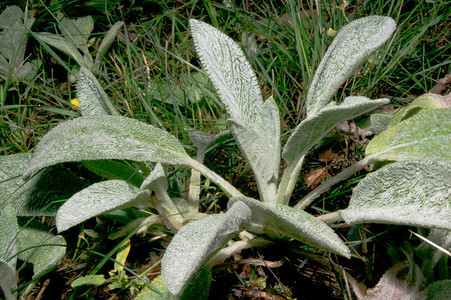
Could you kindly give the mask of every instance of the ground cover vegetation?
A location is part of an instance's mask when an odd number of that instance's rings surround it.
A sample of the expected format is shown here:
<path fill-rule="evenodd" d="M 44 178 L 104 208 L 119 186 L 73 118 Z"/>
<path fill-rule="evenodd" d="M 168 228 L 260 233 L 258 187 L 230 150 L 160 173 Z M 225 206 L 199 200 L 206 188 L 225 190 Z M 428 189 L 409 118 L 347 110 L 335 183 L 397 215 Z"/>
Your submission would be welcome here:
<path fill-rule="evenodd" d="M 188 1 L 100 2 L 58 1 L 6 3 L 0 7 L 0 93 L 1 107 L 0 286 L 5 298 L 170 299 L 279 299 L 342 298 L 350 299 L 413 298 L 445 299 L 450 291 L 448 259 L 451 242 L 450 203 L 450 42 L 449 4 L 444 1 L 299 1 Z"/>

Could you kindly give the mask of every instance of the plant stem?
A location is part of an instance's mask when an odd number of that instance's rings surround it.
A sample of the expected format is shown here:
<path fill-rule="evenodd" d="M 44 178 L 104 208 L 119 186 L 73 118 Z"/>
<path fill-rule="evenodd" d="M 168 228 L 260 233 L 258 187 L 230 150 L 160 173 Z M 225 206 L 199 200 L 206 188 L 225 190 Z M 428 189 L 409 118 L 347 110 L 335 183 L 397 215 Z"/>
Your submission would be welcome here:
<path fill-rule="evenodd" d="M 232 245 L 225 248 L 221 250 L 213 257 L 206 263 L 210 266 L 214 266 L 221 263 L 226 259 L 231 256 L 245 249 L 256 247 L 261 247 L 269 245 L 275 242 L 273 242 L 262 238 L 256 238 L 249 240 L 243 240 L 234 242 Z"/>
<path fill-rule="evenodd" d="M 191 159 L 185 164 L 187 165 L 198 171 L 207 178 L 218 185 L 229 197 L 239 196 L 243 196 L 243 194 L 223 178 L 213 171 L 211 170 L 201 163 L 193 159 Z"/>
<path fill-rule="evenodd" d="M 370 156 L 360 161 L 355 163 L 335 176 L 327 180 L 303 198 L 299 203 L 293 207 L 299 209 L 304 209 L 308 206 L 319 196 L 323 193 L 330 189 L 332 186 L 336 184 L 359 171 L 369 164 L 373 163 L 375 158 L 374 156 Z"/>
<path fill-rule="evenodd" d="M 296 165 L 291 164 L 287 166 L 283 174 L 282 179 L 279 185 L 277 200 L 277 203 L 288 205 L 288 203 L 294 188 L 297 181 L 298 176 L 303 164 L 303 162 L 305 155 L 297 162 Z"/>
<path fill-rule="evenodd" d="M 339 215 L 339 211 L 335 211 L 337 212 L 334 212 L 318 216 L 317 219 L 322 220 L 320 221 L 327 223 L 325 224 L 330 224 L 341 221 L 343 220 L 340 214 Z"/>

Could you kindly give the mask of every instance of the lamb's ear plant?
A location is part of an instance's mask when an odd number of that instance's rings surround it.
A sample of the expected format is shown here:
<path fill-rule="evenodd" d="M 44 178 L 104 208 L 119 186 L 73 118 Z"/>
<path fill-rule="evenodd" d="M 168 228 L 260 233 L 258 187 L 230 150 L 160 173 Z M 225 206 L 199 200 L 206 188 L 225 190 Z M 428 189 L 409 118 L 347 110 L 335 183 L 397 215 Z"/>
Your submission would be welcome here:
<path fill-rule="evenodd" d="M 217 29 L 200 21 L 190 20 L 190 26 L 202 65 L 216 89 L 229 117 L 227 123 L 229 129 L 254 173 L 260 196 L 259 200 L 246 197 L 228 182 L 203 164 L 201 155 L 196 159 L 191 158 L 177 139 L 166 131 L 133 119 L 118 116 L 92 73 L 87 68 L 81 68 L 77 91 L 83 116 L 59 125 L 46 134 L 39 143 L 23 176 L 26 181 L 46 169 L 64 163 L 82 162 L 84 167 L 106 179 L 88 186 L 73 194 L 59 209 L 56 216 L 57 227 L 60 232 L 98 215 L 133 206 L 148 207 L 154 218 L 143 222 L 155 222 L 155 216 L 162 217 L 165 226 L 176 234 L 167 248 L 162 264 L 162 277 L 171 298 L 194 299 L 196 291 L 205 297 L 212 266 L 237 252 L 250 247 L 266 245 L 273 239 L 286 237 L 298 240 L 312 247 L 332 252 L 350 258 L 352 254 L 346 245 L 322 219 L 329 222 L 343 219 L 349 223 L 376 222 L 402 224 L 450 230 L 449 215 L 449 190 L 439 181 L 432 182 L 432 170 L 443 173 L 449 162 L 449 156 L 438 141 L 450 140 L 449 110 L 443 109 L 426 110 L 403 120 L 378 136 L 367 149 L 367 157 L 319 187 L 293 208 L 288 205 L 306 153 L 340 122 L 365 114 L 387 103 L 387 99 L 371 100 L 362 96 L 347 97 L 341 104 L 330 102 L 338 89 L 376 49 L 389 39 L 396 26 L 391 17 L 371 16 L 354 21 L 343 27 L 333 42 L 313 78 L 307 97 L 307 117 L 294 130 L 283 149 L 280 140 L 280 122 L 277 102 L 271 97 L 263 101 L 256 76 L 241 49 L 235 42 Z M 301 209 L 307 207 L 313 199 L 336 183 L 372 162 L 397 161 L 373 173 L 360 183 L 348 209 L 317 218 Z M 205 216 L 197 213 L 199 206 L 199 173 L 218 185 L 230 199 L 227 213 Z M 192 168 L 190 190 L 187 199 L 171 198 L 168 192 L 168 180 L 166 176 L 168 165 L 176 166 L 183 165 Z M 217 137 L 192 135 L 200 155 Z M 267 236 L 240 235 L 241 241 L 230 240 L 242 231 L 246 231 Z M 285 159 L 286 167 L 279 179 L 281 158 Z M 373 218 L 365 212 L 371 209 L 381 211 Z M 395 214 L 394 209 L 402 210 L 407 213 Z M 430 204 L 425 204 L 425 198 L 433 198 Z M 421 185 L 415 185 L 419 178 L 423 179 Z M 435 212 L 435 220 L 429 217 Z M 127 226 L 140 226 L 136 223 Z"/>
<path fill-rule="evenodd" d="M 88 16 L 75 19 L 71 19 L 58 12 L 56 18 L 58 22 L 58 28 L 61 34 L 43 32 L 39 33 L 33 33 L 33 36 L 39 41 L 56 48 L 73 58 L 80 66 L 90 70 L 91 71 L 96 74 L 98 73 L 100 64 L 106 52 L 113 42 L 118 34 L 124 22 L 117 22 L 109 29 L 96 51 L 95 59 L 90 52 L 89 49 L 92 45 L 90 38 L 91 33 L 94 28 L 94 22 L 92 17 Z"/>

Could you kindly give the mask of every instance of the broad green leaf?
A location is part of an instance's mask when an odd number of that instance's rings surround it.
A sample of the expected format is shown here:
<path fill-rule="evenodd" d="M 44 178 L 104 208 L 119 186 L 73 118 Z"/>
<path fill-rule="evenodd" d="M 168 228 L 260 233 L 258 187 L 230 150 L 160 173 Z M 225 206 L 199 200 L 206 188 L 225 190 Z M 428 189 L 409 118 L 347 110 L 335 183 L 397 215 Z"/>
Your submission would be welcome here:
<path fill-rule="evenodd" d="M 283 151 L 282 156 L 287 162 L 289 164 L 295 164 L 306 154 L 308 150 L 321 140 L 327 133 L 343 121 L 351 119 L 375 109 L 380 106 L 388 103 L 389 99 L 382 99 L 372 100 L 368 98 L 359 96 L 346 97 L 344 102 L 338 105 L 332 103 L 320 110 L 316 115 L 309 117 L 300 123 L 290 137 Z"/>
<path fill-rule="evenodd" d="M 82 161 L 83 166 L 98 175 L 103 177 L 107 179 L 118 179 L 126 181 L 136 186 L 136 187 L 140 187 L 144 180 L 145 180 L 145 176 L 135 167 L 128 163 L 123 161 L 113 160 L 92 160 L 88 161 Z"/>
<path fill-rule="evenodd" d="M 439 162 L 442 161 L 451 162 L 451 152 L 449 148 L 451 141 L 451 109 L 432 109 L 430 110 L 424 110 L 380 134 L 371 140 L 366 149 L 366 156 L 375 156 L 379 160 L 392 160 L 397 161 L 413 159 L 425 159 Z"/>
<path fill-rule="evenodd" d="M 150 191 L 141 191 L 125 182 L 120 180 L 109 180 L 102 182 L 96 183 L 88 187 L 77 193 L 65 202 L 62 207 L 58 210 L 56 217 L 56 225 L 60 233 L 90 218 L 115 210 L 132 206 L 137 204 L 146 202 L 150 196 Z"/>
<path fill-rule="evenodd" d="M 407 106 L 402 108 L 394 114 L 393 119 L 389 122 L 388 128 L 392 127 L 404 120 L 407 119 L 424 109 L 434 109 L 443 108 L 442 103 L 438 97 L 433 94 L 426 94 L 417 98 L 411 103 Z"/>
<path fill-rule="evenodd" d="M 34 33 L 35 37 L 40 41 L 52 46 L 65 53 L 74 59 L 79 65 L 88 68 L 91 66 L 86 65 L 84 60 L 78 49 L 63 37 L 59 35 L 50 33 Z"/>
<path fill-rule="evenodd" d="M 77 90 L 76 97 L 78 101 L 82 115 L 84 116 L 95 115 L 118 115 L 118 114 L 110 100 L 97 80 L 94 76 L 91 71 L 83 67 L 81 67 L 79 72 L 79 76 L 77 86 Z"/>
<path fill-rule="evenodd" d="M 368 223 L 388 223 L 446 229 L 451 231 L 451 200 L 450 196 L 451 178 L 451 164 L 442 162 L 420 161 L 407 161 L 390 164 L 372 173 L 362 180 L 353 191 L 352 197 L 348 208 L 339 212 L 347 224 Z"/>
<path fill-rule="evenodd" d="M 390 17 L 376 16 L 370 16 L 353 21 L 341 29 L 328 49 L 315 73 L 306 98 L 307 112 L 307 117 L 312 117 L 321 111 L 321 109 L 328 104 L 331 99 L 344 82 L 367 60 L 367 58 L 389 38 L 396 28 L 396 23 Z"/>
<path fill-rule="evenodd" d="M 64 17 L 62 13 L 58 11 L 57 17 L 59 21 L 58 27 L 64 36 L 70 43 L 78 48 L 82 48 L 87 46 L 89 37 L 91 33 L 94 28 L 94 22 L 91 16 L 82 17 L 75 19 L 71 19 Z"/>
<path fill-rule="evenodd" d="M 91 285 L 98 286 L 103 285 L 106 281 L 103 274 L 101 275 L 88 275 L 81 277 L 78 278 L 71 283 L 71 287 L 74 288 L 85 285 Z"/>
<path fill-rule="evenodd" d="M 178 140 L 167 132 L 137 120 L 119 116 L 101 116 L 97 115 L 77 118 L 63 123 L 50 130 L 42 139 L 33 154 L 29 167 L 24 174 L 24 178 L 28 178 L 33 174 L 41 169 L 58 163 L 91 160 L 113 159 L 139 161 L 151 161 L 172 164 L 184 164 L 191 160 Z"/>
<path fill-rule="evenodd" d="M 123 22 L 119 21 L 114 24 L 108 31 L 104 37 L 98 49 L 97 48 L 97 52 L 95 60 L 96 64 L 100 64 L 100 59 L 104 56 L 106 52 L 113 42 L 117 35 L 118 35 L 119 31 L 123 25 Z"/>
<path fill-rule="evenodd" d="M 427 296 L 426 300 L 448 300 L 450 295 L 451 295 L 451 280 L 440 280 L 442 281 L 437 281 L 430 284 L 426 287 Z"/>
<path fill-rule="evenodd" d="M 227 122 L 229 128 L 246 159 L 254 172 L 260 194 L 263 201 L 268 202 L 275 202 L 276 198 L 277 178 L 280 161 L 277 160 L 278 156 L 273 150 L 272 148 L 259 133 L 243 125 L 238 123 L 230 119 Z"/>
<path fill-rule="evenodd" d="M 191 19 L 190 26 L 194 40 L 196 49 L 199 55 L 202 65 L 205 69 L 218 92 L 222 101 L 225 106 L 228 113 L 232 119 L 246 126 L 252 127 L 256 116 L 263 104 L 263 100 L 261 94 L 255 74 L 240 47 L 229 37 L 214 27 L 203 22 Z"/>
<path fill-rule="evenodd" d="M 17 288 L 17 276 L 15 268 L 12 267 L 2 259 L 0 257 L 0 288 L 1 288 L 6 299 L 7 300 L 14 300 L 18 299 L 16 293 L 12 294 L 11 291 Z"/>
<path fill-rule="evenodd" d="M 18 237 L 18 258 L 33 264 L 34 278 L 38 277 L 46 271 L 58 264 L 64 256 L 66 252 L 66 241 L 61 235 L 54 236 L 53 234 L 43 231 L 26 228 L 21 228 Z"/>
<path fill-rule="evenodd" d="M 243 202 L 251 209 L 252 213 L 251 222 L 258 224 L 263 225 L 266 232 L 275 233 L 281 236 L 288 236 L 301 241 L 309 245 L 337 253 L 347 258 L 350 258 L 350 250 L 332 229 L 327 225 L 308 213 L 285 205 L 279 204 L 264 203 L 248 197 L 240 196 L 242 197 L 234 197 L 229 200 L 228 206 L 232 206 L 237 202 Z"/>
<path fill-rule="evenodd" d="M 185 225 L 181 229 L 174 237 L 172 241 L 167 248 L 162 261 L 162 277 L 172 295 L 180 296 L 192 278 L 196 273 L 212 255 L 222 248 L 231 236 L 239 232 L 245 224 L 250 221 L 251 211 L 243 202 L 237 201 L 234 205 L 230 207 L 227 213 L 219 215 L 208 216 L 204 218 Z"/>
<path fill-rule="evenodd" d="M 12 206 L 17 216 L 18 215 L 30 215 L 25 208 L 27 202 L 28 196 L 32 188 L 32 183 L 23 181 L 22 176 L 26 169 L 31 158 L 32 153 L 22 153 L 18 154 L 0 156 L 0 211 L 2 211 L 8 204 Z"/>

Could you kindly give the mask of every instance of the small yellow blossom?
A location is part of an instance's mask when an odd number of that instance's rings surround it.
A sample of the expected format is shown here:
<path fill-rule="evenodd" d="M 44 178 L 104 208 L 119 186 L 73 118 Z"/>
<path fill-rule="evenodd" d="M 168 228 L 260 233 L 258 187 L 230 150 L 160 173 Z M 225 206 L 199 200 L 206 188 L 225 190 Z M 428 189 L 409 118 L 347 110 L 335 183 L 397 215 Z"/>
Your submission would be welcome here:
<path fill-rule="evenodd" d="M 70 101 L 72 105 L 79 107 L 80 107 L 78 100 L 75 98 Z"/>
<path fill-rule="evenodd" d="M 337 33 L 337 31 L 333 30 L 335 29 L 329 28 L 327 31 L 327 35 L 331 37 L 335 36 Z"/>

